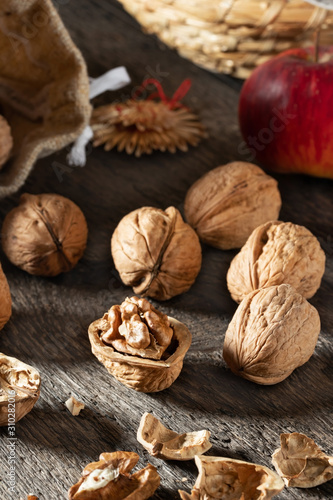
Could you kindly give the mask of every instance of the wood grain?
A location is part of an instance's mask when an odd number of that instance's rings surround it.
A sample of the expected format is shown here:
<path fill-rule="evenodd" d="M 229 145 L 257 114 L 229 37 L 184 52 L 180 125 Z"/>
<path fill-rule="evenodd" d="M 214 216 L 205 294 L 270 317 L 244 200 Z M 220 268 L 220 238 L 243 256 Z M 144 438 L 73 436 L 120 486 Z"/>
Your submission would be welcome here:
<path fill-rule="evenodd" d="M 136 431 L 143 411 L 153 412 L 164 424 L 178 432 L 203 429 L 211 430 L 213 446 L 209 453 L 271 465 L 271 453 L 279 446 L 279 433 L 297 431 L 309 434 L 327 453 L 333 454 L 332 418 L 333 372 L 333 319 L 332 304 L 333 272 L 332 181 L 300 176 L 277 176 L 283 202 L 281 219 L 305 225 L 318 237 L 327 256 L 327 266 L 321 288 L 310 302 L 318 308 L 322 321 L 322 332 L 316 350 L 310 361 L 277 386 L 263 387 L 235 377 L 221 358 L 224 334 L 236 307 L 227 290 L 225 276 L 234 251 L 223 252 L 204 245 L 202 269 L 196 282 L 189 292 L 157 306 L 164 312 L 185 323 L 193 334 L 193 343 L 186 357 L 182 374 L 168 390 L 154 394 L 136 393 L 117 382 L 91 354 L 87 333 L 88 325 L 112 305 L 121 302 L 132 291 L 121 283 L 112 263 L 110 252 L 110 237 L 120 218 L 133 209 L 146 205 L 164 208 L 173 205 L 182 210 L 185 193 L 193 182 L 215 166 L 237 159 L 246 159 L 237 152 L 241 140 L 237 122 L 237 103 L 240 83 L 227 77 L 217 77 L 184 60 L 153 37 L 142 33 L 138 24 L 113 0 L 67 0 L 56 2 L 60 13 L 74 40 L 83 53 L 91 76 L 97 76 L 115 66 L 126 65 L 133 83 L 119 92 L 98 97 L 97 103 L 127 98 L 146 76 L 158 77 L 170 96 L 185 78 L 192 78 L 192 88 L 184 102 L 198 112 L 210 136 L 188 153 L 167 154 L 157 153 L 137 159 L 115 152 L 106 153 L 101 149 L 90 151 L 85 168 L 66 167 L 66 151 L 39 161 L 21 192 L 2 201 L 0 209 L 1 221 L 9 210 L 17 204 L 21 193 L 55 192 L 71 198 L 85 213 L 89 227 L 89 240 L 85 255 L 72 272 L 50 279 L 31 276 L 11 265 L 1 252 L 1 261 L 9 281 L 13 299 L 13 316 L 0 335 L 0 350 L 35 366 L 42 375 L 41 397 L 35 407 L 16 427 L 16 492 L 11 495 L 6 484 L 8 435 L 6 428 L 0 428 L 0 498 L 17 500 L 31 492 L 43 500 L 66 498 L 68 488 L 77 481 L 82 468 L 104 451 L 127 450 L 139 453 L 142 467 L 149 461 L 156 465 L 161 476 L 161 485 L 154 495 L 154 500 L 179 499 L 177 489 L 190 490 L 196 477 L 194 462 L 183 463 L 165 462 L 151 458 L 136 440 Z M 302 499 L 319 500 L 333 498 L 333 481 L 309 490 L 285 489 L 277 498 L 281 500 Z M 63 406 L 70 393 L 87 405 L 76 419 Z"/>

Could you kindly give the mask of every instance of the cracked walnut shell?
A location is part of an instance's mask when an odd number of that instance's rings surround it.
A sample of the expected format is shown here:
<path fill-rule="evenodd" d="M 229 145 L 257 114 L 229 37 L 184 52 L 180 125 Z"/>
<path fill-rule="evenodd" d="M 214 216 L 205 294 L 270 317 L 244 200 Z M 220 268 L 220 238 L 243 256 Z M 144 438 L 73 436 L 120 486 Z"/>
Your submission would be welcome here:
<path fill-rule="evenodd" d="M 149 464 L 144 468 L 132 474 L 130 472 L 139 460 L 139 456 L 135 453 L 131 452 L 118 451 L 111 453 L 102 453 L 99 458 L 99 461 L 91 463 L 84 468 L 81 479 L 69 489 L 68 494 L 69 500 L 108 500 L 112 499 L 121 500 L 145 500 L 151 497 L 160 484 L 160 477 L 155 467 Z"/>
<path fill-rule="evenodd" d="M 0 330 L 3 328 L 10 318 L 12 313 L 12 301 L 9 287 L 8 282 L 0 264 Z"/>
<path fill-rule="evenodd" d="M 192 490 L 191 495 L 184 491 L 178 490 L 182 500 L 214 500 L 218 499 L 229 500 L 268 500 L 279 493 L 284 487 L 284 483 L 278 475 L 267 467 L 256 464 L 234 459 L 208 456 L 196 456 L 195 460 L 199 473 L 196 481 Z"/>
<path fill-rule="evenodd" d="M 13 139 L 11 133 L 11 129 L 6 119 L 0 114 L 0 170 L 6 162 L 10 156 L 13 145 Z"/>
<path fill-rule="evenodd" d="M 233 162 L 218 167 L 208 172 L 191 186 L 185 198 L 184 208 L 186 219 L 191 226 L 195 229 L 201 240 L 205 243 L 224 250 L 242 247 L 253 230 L 262 223 L 278 218 L 281 205 L 281 199 L 276 181 L 256 165 L 245 162 Z"/>
<path fill-rule="evenodd" d="M 0 426 L 5 426 L 18 421 L 26 415 L 31 410 L 38 399 L 40 394 L 40 376 L 37 370 L 13 357 L 6 356 L 5 354 L 0 353 Z M 11 416 L 13 420 L 11 423 Z"/>
<path fill-rule="evenodd" d="M 84 215 L 77 205 L 65 197 L 55 194 L 42 194 L 38 195 L 22 194 L 19 206 L 10 211 L 5 218 L 2 228 L 2 243 L 4 252 L 12 263 L 31 274 L 45 276 L 55 276 L 62 272 L 70 271 L 82 256 L 86 246 L 88 230 Z"/>
<path fill-rule="evenodd" d="M 284 283 L 289 284 L 295 288 L 297 292 L 307 298 L 311 298 L 319 288 L 325 269 L 325 254 L 315 236 L 306 228 L 289 222 L 271 221 L 256 228 L 250 236 L 242 249 L 233 259 L 227 274 L 227 285 L 232 297 L 236 302 L 240 302 L 246 295 L 256 289 Z"/>
<path fill-rule="evenodd" d="M 333 457 L 327 455 L 318 447 L 314 441 L 305 435 L 295 432 L 293 433 L 280 435 L 281 448 L 277 449 L 272 456 L 272 462 L 280 476 L 282 477 L 288 487 L 311 488 L 333 479 Z"/>
<path fill-rule="evenodd" d="M 158 300 L 165 300 L 187 291 L 194 282 L 201 268 L 201 248 L 199 240 L 194 230 L 184 222 L 178 210 L 172 206 L 164 210 L 151 207 L 142 207 L 126 215 L 119 223 L 112 236 L 111 243 L 112 256 L 116 267 L 124 284 L 132 287 L 136 294 L 152 297 Z"/>
<path fill-rule="evenodd" d="M 238 307 L 226 332 L 223 350 L 223 356 L 230 369 L 237 375 L 254 382 L 267 385 L 278 383 L 288 377 L 295 369 L 308 361 L 314 351 L 320 331 L 320 319 L 317 310 L 289 285 L 283 284 L 254 291 L 246 296 Z"/>
<path fill-rule="evenodd" d="M 180 374 L 182 368 L 185 355 L 191 344 L 191 334 L 184 324 L 157 311 L 147 300 L 142 298 L 133 297 L 127 299 L 119 306 L 114 306 L 100 319 L 95 321 L 89 326 L 88 333 L 93 353 L 112 375 L 125 385 L 140 392 L 155 392 L 160 391 L 170 386 Z"/>
<path fill-rule="evenodd" d="M 209 441 L 210 436 L 210 432 L 206 430 L 185 433 L 179 434 L 167 428 L 155 417 L 149 413 L 144 413 L 141 419 L 137 435 L 137 439 L 148 452 L 154 457 L 166 460 L 191 460 L 197 455 L 201 455 L 210 449 L 212 445 Z"/>

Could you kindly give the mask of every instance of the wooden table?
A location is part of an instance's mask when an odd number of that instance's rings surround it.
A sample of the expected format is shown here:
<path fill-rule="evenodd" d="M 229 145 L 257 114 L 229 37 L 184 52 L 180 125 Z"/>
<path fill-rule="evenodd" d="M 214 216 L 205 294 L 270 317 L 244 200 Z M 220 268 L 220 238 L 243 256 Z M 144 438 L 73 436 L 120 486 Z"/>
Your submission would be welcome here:
<path fill-rule="evenodd" d="M 223 361 L 222 350 L 225 331 L 236 307 L 227 290 L 225 277 L 230 261 L 236 252 L 203 247 L 203 265 L 197 280 L 189 292 L 159 305 L 162 311 L 184 322 L 192 332 L 193 341 L 180 376 L 169 389 L 155 394 L 138 393 L 127 388 L 114 379 L 91 353 L 87 332 L 88 325 L 112 305 L 120 302 L 133 292 L 120 282 L 110 257 L 110 237 L 120 219 L 131 210 L 146 205 L 164 208 L 173 205 L 181 210 L 186 191 L 195 180 L 215 166 L 237 159 L 243 159 L 236 150 L 241 140 L 237 120 L 237 104 L 240 82 L 211 74 L 182 59 L 155 38 L 142 33 L 138 24 L 113 0 L 70 0 L 58 2 L 60 13 L 73 38 L 86 59 L 90 75 L 96 77 L 114 66 L 125 65 L 132 78 L 132 85 L 116 93 L 97 98 L 98 104 L 124 98 L 148 76 L 159 78 L 169 96 L 189 76 L 194 84 L 184 102 L 198 112 L 210 136 L 187 153 L 168 154 L 158 153 L 138 159 L 99 148 L 90 152 L 85 168 L 77 167 L 57 175 L 54 162 L 66 165 L 66 151 L 38 162 L 21 192 L 2 201 L 0 210 L 2 219 L 17 202 L 22 191 L 31 193 L 54 192 L 69 197 L 83 209 L 89 225 L 89 241 L 84 257 L 72 272 L 50 279 L 31 276 L 16 268 L 1 253 L 1 260 L 10 284 L 14 305 L 12 318 L 1 333 L 0 350 L 31 364 L 40 371 L 42 379 L 41 397 L 32 411 L 16 425 L 16 494 L 9 494 L 6 482 L 8 437 L 6 427 L 0 430 L 1 457 L 0 500 L 18 499 L 32 492 L 42 500 L 56 500 L 66 497 L 67 489 L 77 481 L 83 467 L 105 451 L 126 450 L 138 452 L 141 466 L 149 461 L 157 467 L 161 477 L 161 484 L 153 499 L 178 499 L 178 488 L 190 491 L 197 474 L 194 462 L 170 463 L 151 458 L 136 440 L 136 432 L 141 416 L 145 411 L 152 412 L 174 431 L 209 429 L 213 446 L 208 454 L 230 457 L 271 466 L 271 454 L 279 446 L 279 433 L 297 431 L 309 435 L 327 452 L 333 455 L 332 416 L 333 372 L 333 338 L 332 286 L 333 278 L 332 181 L 300 176 L 277 176 L 283 202 L 280 219 L 307 226 L 318 238 L 327 256 L 327 267 L 320 290 L 310 301 L 319 311 L 322 322 L 322 332 L 312 359 L 283 382 L 274 386 L 260 386 L 234 376 Z M 277 499 L 332 499 L 333 486 L 332 482 L 307 490 L 285 489 Z M 73 417 L 63 405 L 71 393 L 87 405 L 78 417 Z"/>

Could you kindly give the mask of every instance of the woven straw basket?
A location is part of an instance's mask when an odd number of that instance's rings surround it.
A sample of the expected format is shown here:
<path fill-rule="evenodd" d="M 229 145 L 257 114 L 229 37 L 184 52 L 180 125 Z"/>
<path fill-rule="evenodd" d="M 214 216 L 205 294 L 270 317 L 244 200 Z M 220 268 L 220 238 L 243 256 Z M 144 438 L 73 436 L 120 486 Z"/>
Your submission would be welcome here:
<path fill-rule="evenodd" d="M 229 74 L 241 78 L 247 78 L 254 68 L 280 52 L 296 46 L 308 46 L 313 44 L 313 32 L 319 28 L 322 30 L 321 43 L 333 43 L 333 13 L 299 0 L 207 0 L 203 2 L 199 0 L 119 0 L 128 12 L 135 17 L 147 32 L 156 34 L 169 46 L 178 50 L 179 54 L 212 71 Z"/>

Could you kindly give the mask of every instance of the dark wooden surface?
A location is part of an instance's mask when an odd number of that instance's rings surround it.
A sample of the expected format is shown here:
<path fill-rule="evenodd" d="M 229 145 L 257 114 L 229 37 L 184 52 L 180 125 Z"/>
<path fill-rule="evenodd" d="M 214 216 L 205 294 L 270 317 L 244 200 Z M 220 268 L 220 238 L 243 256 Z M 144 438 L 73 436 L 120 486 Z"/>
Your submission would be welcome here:
<path fill-rule="evenodd" d="M 213 447 L 208 453 L 270 465 L 271 453 L 279 446 L 279 433 L 296 431 L 308 434 L 326 451 L 333 455 L 332 417 L 333 371 L 332 359 L 333 341 L 332 282 L 333 278 L 332 181 L 300 176 L 277 176 L 283 201 L 280 219 L 305 225 L 318 237 L 327 255 L 327 267 L 321 288 L 311 301 L 318 309 L 322 320 L 322 332 L 312 359 L 279 385 L 263 387 L 238 378 L 230 373 L 222 358 L 224 333 L 236 307 L 227 290 L 225 276 L 234 253 L 203 247 L 203 263 L 201 273 L 190 291 L 158 306 L 166 313 L 185 323 L 192 332 L 193 342 L 180 376 L 168 390 L 154 394 L 136 393 L 117 382 L 91 354 L 87 333 L 89 323 L 100 316 L 113 304 L 121 302 L 132 291 L 122 285 L 113 266 L 110 254 L 110 237 L 120 218 L 133 209 L 146 205 L 165 208 L 171 204 L 181 209 L 186 191 L 197 178 L 217 165 L 242 158 L 236 151 L 241 140 L 237 122 L 237 103 L 240 83 L 225 77 L 218 77 L 192 65 L 167 48 L 154 37 L 144 35 L 135 21 L 113 0 L 70 0 L 58 2 L 60 13 L 74 40 L 84 55 L 91 76 L 97 76 L 114 66 L 125 65 L 132 78 L 132 84 L 115 94 L 110 93 L 97 99 L 98 103 L 125 98 L 146 76 L 159 77 L 167 94 L 171 94 L 185 78 L 191 77 L 193 85 L 184 102 L 198 112 L 209 133 L 209 138 L 187 153 L 167 154 L 158 153 L 138 159 L 100 149 L 90 152 L 87 166 L 59 172 L 59 165 L 65 165 L 66 151 L 39 161 L 21 193 L 55 192 L 71 198 L 85 213 L 90 230 L 88 246 L 84 257 L 73 271 L 52 279 L 33 277 L 11 265 L 1 252 L 1 260 L 10 284 L 13 300 L 13 316 L 0 335 L 0 350 L 31 364 L 40 371 L 42 379 L 41 397 L 33 410 L 16 425 L 16 494 L 9 494 L 6 482 L 8 437 L 6 428 L 0 428 L 0 498 L 17 500 L 32 491 L 41 500 L 58 500 L 67 496 L 67 490 L 78 478 L 83 467 L 104 451 L 127 450 L 139 452 L 141 466 L 149 461 L 158 467 L 162 482 L 153 499 L 178 499 L 178 488 L 189 490 L 197 476 L 194 462 L 167 463 L 151 458 L 136 440 L 136 432 L 142 412 L 150 411 L 176 432 L 206 428 L 211 431 Z M 309 490 L 285 489 L 277 499 L 332 499 L 333 481 Z M 87 406 L 76 419 L 64 408 L 64 401 L 72 394 L 84 402 Z M 20 193 L 2 201 L 0 209 L 1 220 L 18 201 Z"/>

